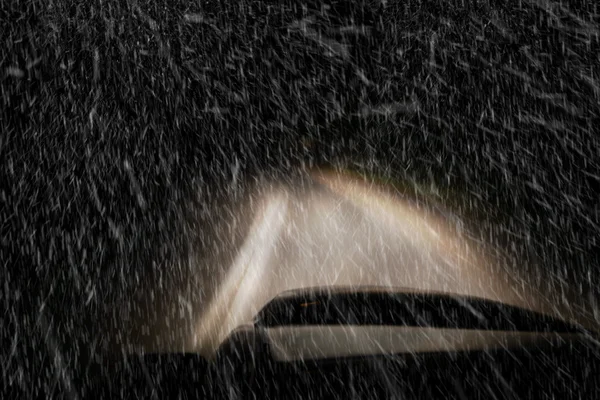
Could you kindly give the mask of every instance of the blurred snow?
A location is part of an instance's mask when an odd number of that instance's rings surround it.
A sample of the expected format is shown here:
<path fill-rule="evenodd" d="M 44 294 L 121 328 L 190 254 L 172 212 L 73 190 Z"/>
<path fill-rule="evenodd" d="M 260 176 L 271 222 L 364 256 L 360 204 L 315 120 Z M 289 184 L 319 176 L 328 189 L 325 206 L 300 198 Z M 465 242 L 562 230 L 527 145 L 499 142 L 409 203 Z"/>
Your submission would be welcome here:
<path fill-rule="evenodd" d="M 252 319 L 269 300 L 285 290 L 316 286 L 338 286 L 379 285 L 477 296 L 541 311 L 565 313 L 552 299 L 557 295 L 550 293 L 539 293 L 526 276 L 521 277 L 486 256 L 486 248 L 468 238 L 460 224 L 426 208 L 407 197 L 391 193 L 384 188 L 350 176 L 326 171 L 312 171 L 308 183 L 275 185 L 258 192 L 263 195 L 255 200 L 260 206 L 254 217 L 254 222 L 241 248 L 232 250 L 236 255 L 212 301 L 197 322 L 191 348 L 210 354 L 229 332 Z"/>

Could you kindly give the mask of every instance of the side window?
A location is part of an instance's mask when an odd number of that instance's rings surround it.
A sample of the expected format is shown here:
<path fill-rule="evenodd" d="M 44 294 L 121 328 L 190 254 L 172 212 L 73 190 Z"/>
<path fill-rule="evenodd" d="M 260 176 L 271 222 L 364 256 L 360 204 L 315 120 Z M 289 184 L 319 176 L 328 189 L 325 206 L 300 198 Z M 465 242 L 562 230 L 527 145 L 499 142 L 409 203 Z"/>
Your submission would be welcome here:
<path fill-rule="evenodd" d="M 294 306 L 295 310 L 295 322 L 299 324 L 303 325 L 320 322 L 324 322 L 327 318 L 328 311 L 325 302 L 318 300 L 301 300 L 296 302 Z"/>
<path fill-rule="evenodd" d="M 256 321 L 257 325 L 269 326 L 294 325 L 321 324 L 338 320 L 343 311 L 336 307 L 331 305 L 329 301 L 325 301 L 322 299 L 308 299 L 299 298 L 295 299 L 275 300 L 263 308 Z"/>
<path fill-rule="evenodd" d="M 257 323 L 261 325 L 269 326 L 286 325 L 291 323 L 294 319 L 294 310 L 290 303 L 279 299 L 275 299 L 266 305 L 260 313 Z"/>

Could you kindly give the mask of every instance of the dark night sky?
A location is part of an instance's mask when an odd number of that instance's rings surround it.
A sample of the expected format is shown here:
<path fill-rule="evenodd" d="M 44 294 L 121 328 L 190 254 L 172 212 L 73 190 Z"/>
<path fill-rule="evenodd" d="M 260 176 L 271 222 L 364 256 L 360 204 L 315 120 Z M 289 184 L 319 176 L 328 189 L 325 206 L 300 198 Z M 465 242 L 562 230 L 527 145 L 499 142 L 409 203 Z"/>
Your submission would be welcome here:
<path fill-rule="evenodd" d="M 128 326 L 113 318 L 115 307 L 123 307 L 118 317 L 127 320 L 127 303 L 151 286 L 159 295 L 186 281 L 187 274 L 171 265 L 190 256 L 212 257 L 222 249 L 210 239 L 223 227 L 258 175 L 286 180 L 304 165 L 333 165 L 395 180 L 410 180 L 461 195 L 452 200 L 474 220 L 482 237 L 546 269 L 549 279 L 564 280 L 586 293 L 598 287 L 598 223 L 600 69 L 597 6 L 590 1 L 570 2 L 569 6 L 550 1 L 315 1 L 257 2 L 121 1 L 53 2 L 8 0 L 0 6 L 1 41 L 0 178 L 1 258 L 5 269 L 2 299 L 7 311 L 2 315 L 3 339 L 12 344 L 15 332 L 31 332 L 42 304 L 53 315 L 57 331 L 67 344 L 75 337 L 87 344 L 101 326 Z M 156 312 L 137 308 L 131 315 Z"/>

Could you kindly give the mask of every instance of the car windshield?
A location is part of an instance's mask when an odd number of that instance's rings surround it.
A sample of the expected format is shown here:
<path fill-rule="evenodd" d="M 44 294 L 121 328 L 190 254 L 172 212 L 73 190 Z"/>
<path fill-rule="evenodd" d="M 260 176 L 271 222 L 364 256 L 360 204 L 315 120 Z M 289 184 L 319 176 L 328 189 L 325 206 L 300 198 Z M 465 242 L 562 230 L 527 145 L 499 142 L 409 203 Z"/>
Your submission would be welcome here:
<path fill-rule="evenodd" d="M 577 327 L 540 313 L 498 302 L 472 297 L 434 293 L 407 293 L 391 291 L 370 291 L 346 291 L 338 293 L 318 292 L 307 292 L 275 298 L 262 309 L 255 320 L 256 325 L 267 327 L 294 325 L 389 325 L 419 327 L 516 331 L 538 331 L 575 332 Z"/>

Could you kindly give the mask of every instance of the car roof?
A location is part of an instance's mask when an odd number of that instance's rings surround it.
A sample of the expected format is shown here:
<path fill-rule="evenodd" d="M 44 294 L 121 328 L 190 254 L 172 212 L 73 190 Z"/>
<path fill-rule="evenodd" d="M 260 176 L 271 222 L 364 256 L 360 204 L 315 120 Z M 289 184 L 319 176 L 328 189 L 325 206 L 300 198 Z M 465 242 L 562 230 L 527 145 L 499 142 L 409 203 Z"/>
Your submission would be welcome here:
<path fill-rule="evenodd" d="M 264 306 L 257 316 L 257 318 L 269 308 L 280 302 L 292 302 L 303 299 L 317 297 L 335 297 L 338 295 L 367 295 L 365 296 L 381 294 L 393 297 L 420 298 L 423 300 L 430 299 L 435 302 L 447 299 L 452 299 L 458 302 L 457 304 L 465 302 L 467 303 L 485 305 L 495 307 L 500 307 L 506 310 L 519 310 L 532 317 L 534 316 L 568 326 L 570 330 L 579 331 L 579 324 L 574 324 L 562 318 L 549 315 L 545 313 L 520 306 L 507 303 L 497 300 L 469 295 L 438 291 L 434 291 L 412 288 L 389 286 L 364 285 L 346 286 L 335 286 L 319 286 L 307 287 L 283 291 Z"/>
<path fill-rule="evenodd" d="M 432 295 L 467 298 L 494 301 L 490 299 L 485 299 L 474 296 L 440 291 L 435 291 L 413 288 L 395 286 L 373 285 L 358 285 L 354 286 L 348 285 L 334 286 L 313 286 L 287 290 L 280 293 L 272 299 L 274 300 L 287 299 L 297 297 L 317 295 L 352 294 L 358 293 L 373 294 L 379 293 L 394 294 Z"/>

